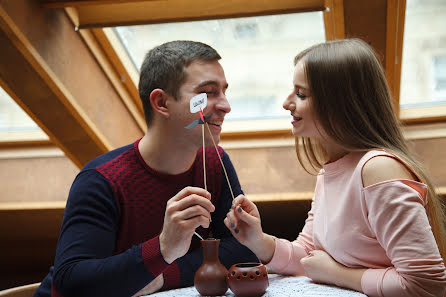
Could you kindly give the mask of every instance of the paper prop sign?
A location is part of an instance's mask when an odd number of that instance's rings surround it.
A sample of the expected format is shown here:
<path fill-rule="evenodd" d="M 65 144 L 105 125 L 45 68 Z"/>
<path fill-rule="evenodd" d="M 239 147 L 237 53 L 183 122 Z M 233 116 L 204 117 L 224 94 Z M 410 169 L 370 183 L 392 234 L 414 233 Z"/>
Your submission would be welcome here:
<path fill-rule="evenodd" d="M 190 129 L 195 127 L 196 125 L 200 124 L 204 124 L 210 119 L 211 115 L 207 116 L 203 116 L 203 112 L 202 111 L 207 105 L 207 97 L 206 93 L 201 93 L 191 98 L 190 103 L 190 112 L 193 113 L 200 112 L 200 118 L 194 121 L 190 124 L 185 127 L 186 129 Z"/>
<path fill-rule="evenodd" d="M 205 110 L 204 109 L 207 105 L 207 97 L 206 93 L 201 93 L 191 98 L 190 103 L 190 111 L 191 113 L 195 113 L 201 110 Z"/>

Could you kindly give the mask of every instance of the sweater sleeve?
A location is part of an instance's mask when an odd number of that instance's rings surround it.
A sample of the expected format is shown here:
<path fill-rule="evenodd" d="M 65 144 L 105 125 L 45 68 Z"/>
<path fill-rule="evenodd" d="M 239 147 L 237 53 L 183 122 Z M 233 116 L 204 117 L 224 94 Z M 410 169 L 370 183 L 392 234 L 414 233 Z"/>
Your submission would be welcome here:
<path fill-rule="evenodd" d="M 308 255 L 308 252 L 314 250 L 313 237 L 313 222 L 315 202 L 313 197 L 312 205 L 307 218 L 303 229 L 296 240 L 292 242 L 288 241 L 289 240 L 275 238 L 275 250 L 271 261 L 267 264 L 274 272 L 287 275 L 292 275 L 303 274 L 304 272 L 302 265 L 300 264 L 300 260 L 304 257 Z"/>
<path fill-rule="evenodd" d="M 90 169 L 81 172 L 76 178 L 71 188 L 69 195 L 56 251 L 53 279 L 53 285 L 58 294 L 65 296 L 131 296 L 152 280 L 168 266 L 159 252 L 159 241 L 157 237 L 135 246 L 119 254 L 114 255 L 115 243 L 119 220 L 119 210 L 110 185 L 106 179 L 95 170 Z"/>
<path fill-rule="evenodd" d="M 222 264 L 228 269 L 232 264 L 243 262 L 257 262 L 259 261 L 253 252 L 238 242 L 224 224 L 224 220 L 232 204 L 232 198 L 225 175 L 223 173 L 222 180 L 221 194 L 216 206 L 215 211 L 212 215 L 212 222 L 210 227 L 214 237 L 220 239 L 219 252 L 219 258 Z M 180 278 L 180 287 L 192 286 L 195 273 L 201 265 L 203 260 L 202 248 L 189 253 L 173 262 L 166 270 L 163 274 L 165 279 L 173 279 L 179 270 Z M 235 197 L 243 193 L 239 181 L 232 163 L 228 155 L 223 151 L 222 159 L 227 172 L 230 183 Z M 165 282 L 163 289 L 173 288 L 171 282 Z"/>
<path fill-rule="evenodd" d="M 370 296 L 444 296 L 446 288 L 446 280 L 445 267 L 434 238 L 424 206 L 425 204 L 426 188 L 423 184 L 408 180 L 391 180 L 364 188 L 364 197 L 367 207 L 370 226 L 380 244 L 385 250 L 393 266 L 383 269 L 368 269 L 363 275 L 361 283 L 364 293 Z"/>

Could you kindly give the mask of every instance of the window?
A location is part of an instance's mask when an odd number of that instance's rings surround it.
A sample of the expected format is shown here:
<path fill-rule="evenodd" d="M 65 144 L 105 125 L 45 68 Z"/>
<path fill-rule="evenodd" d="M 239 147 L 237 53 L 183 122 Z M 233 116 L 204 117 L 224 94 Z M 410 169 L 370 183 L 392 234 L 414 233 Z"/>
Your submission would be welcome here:
<path fill-rule="evenodd" d="M 322 12 L 307 12 L 290 14 L 188 22 L 122 27 L 116 27 L 115 30 L 134 63 L 136 70 L 139 68 L 147 51 L 153 47 L 168 41 L 177 40 L 189 40 L 200 41 L 210 45 L 216 49 L 222 57 L 221 63 L 224 69 L 230 87 L 227 92 L 227 96 L 233 110 L 225 118 L 230 121 L 277 119 L 289 117 L 289 113 L 282 109 L 282 103 L 292 88 L 293 60 L 295 55 L 302 50 L 314 44 L 325 41 L 325 34 L 323 16 Z"/>
<path fill-rule="evenodd" d="M 406 109 L 444 105 L 446 105 L 446 33 L 444 20 L 446 16 L 446 1 L 442 0 L 407 0 L 404 35 L 401 77 L 400 106 L 402 110 L 402 116 Z"/>
<path fill-rule="evenodd" d="M 446 55 L 442 56 L 437 56 L 433 57 L 432 62 L 433 82 L 432 86 L 433 96 L 433 100 L 439 101 L 446 102 Z"/>
<path fill-rule="evenodd" d="M 37 125 L 14 101 L 0 86 L 0 132 L 9 132 L 32 131 L 36 131 L 41 129 Z"/>

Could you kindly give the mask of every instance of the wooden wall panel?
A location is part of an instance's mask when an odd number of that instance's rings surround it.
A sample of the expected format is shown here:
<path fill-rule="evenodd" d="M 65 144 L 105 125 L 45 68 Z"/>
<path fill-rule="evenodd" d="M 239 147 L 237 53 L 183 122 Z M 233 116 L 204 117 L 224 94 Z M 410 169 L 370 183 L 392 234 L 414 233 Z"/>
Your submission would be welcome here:
<path fill-rule="evenodd" d="M 310 175 L 303 170 L 298 162 L 295 152 L 294 147 L 290 147 L 229 149 L 227 151 L 236 169 L 243 189 L 246 194 L 270 194 L 297 192 L 314 192 L 316 177 Z M 446 174 L 443 173 L 446 166 L 446 138 L 417 139 L 409 142 L 418 159 L 426 168 L 434 183 L 438 187 L 446 187 Z"/>
<path fill-rule="evenodd" d="M 0 199 L 0 203 L 40 202 L 45 201 L 66 201 L 70 187 L 79 170 L 67 157 L 63 156 L 57 157 L 4 159 L 0 159 L 0 186 L 1 192 Z"/>
<path fill-rule="evenodd" d="M 418 159 L 425 168 L 427 172 L 432 179 L 432 181 L 436 187 L 446 187 L 446 176 L 445 172 L 446 166 L 446 138 L 438 138 L 434 139 L 429 139 L 417 140 L 411 141 L 411 146 L 413 150 L 416 154 Z"/>
<path fill-rule="evenodd" d="M 63 209 L 18 210 L 14 211 L 1 209 L 1 203 L 0 206 L 0 241 L 0 290 L 20 285 L 38 282 L 42 281 L 44 276 L 48 273 L 50 267 L 54 262 L 57 240 L 63 215 Z"/>
<path fill-rule="evenodd" d="M 228 149 L 227 151 L 233 163 L 236 170 L 243 189 L 246 194 L 259 194 L 270 193 L 293 192 L 313 192 L 315 183 L 315 177 L 305 172 L 298 163 L 294 147 L 277 147 L 275 148 L 258 148 Z"/>

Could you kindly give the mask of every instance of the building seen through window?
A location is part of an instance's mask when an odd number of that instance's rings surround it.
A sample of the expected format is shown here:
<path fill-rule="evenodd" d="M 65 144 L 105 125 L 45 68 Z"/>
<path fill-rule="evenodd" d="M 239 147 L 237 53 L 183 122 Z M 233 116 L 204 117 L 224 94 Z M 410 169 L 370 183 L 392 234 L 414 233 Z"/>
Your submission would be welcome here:
<path fill-rule="evenodd" d="M 289 113 L 282 109 L 282 103 L 292 89 L 293 61 L 296 54 L 311 45 L 325 41 L 324 25 L 322 12 L 310 12 L 279 15 L 187 22 L 121 27 L 116 27 L 115 30 L 138 70 L 147 51 L 157 45 L 174 40 L 191 40 L 203 42 L 212 46 L 219 52 L 222 57 L 221 63 L 224 69 L 229 86 L 227 94 L 232 110 L 225 118 L 229 120 L 244 120 L 271 119 L 289 117 Z"/>
<path fill-rule="evenodd" d="M 401 108 L 407 108 L 421 106 L 446 105 L 446 1 L 442 0 L 407 0 L 404 34 L 401 79 L 400 104 Z"/>

